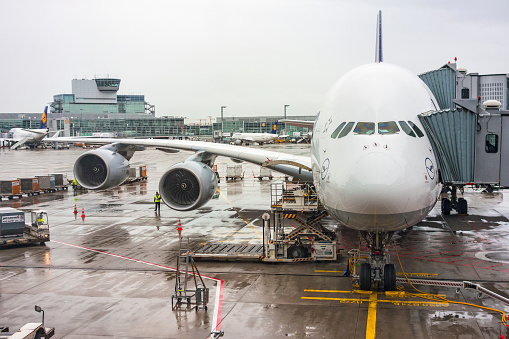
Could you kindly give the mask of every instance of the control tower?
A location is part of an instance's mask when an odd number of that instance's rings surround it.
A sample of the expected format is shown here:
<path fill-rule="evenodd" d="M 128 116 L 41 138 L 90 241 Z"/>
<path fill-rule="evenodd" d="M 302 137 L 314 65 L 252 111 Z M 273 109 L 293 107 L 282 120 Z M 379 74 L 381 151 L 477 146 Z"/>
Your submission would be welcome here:
<path fill-rule="evenodd" d="M 105 78 L 99 78 L 90 80 L 86 79 L 72 79 L 72 92 L 74 96 L 75 103 L 80 104 L 117 104 L 117 94 L 121 79 Z"/>

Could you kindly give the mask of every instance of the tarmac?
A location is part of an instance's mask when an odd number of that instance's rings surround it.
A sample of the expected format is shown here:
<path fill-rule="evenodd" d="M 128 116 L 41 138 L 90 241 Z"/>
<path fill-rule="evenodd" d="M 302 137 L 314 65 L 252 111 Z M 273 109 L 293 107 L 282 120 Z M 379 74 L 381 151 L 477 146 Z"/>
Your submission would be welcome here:
<path fill-rule="evenodd" d="M 219 182 L 220 195 L 198 210 L 186 212 L 173 211 L 163 204 L 160 215 L 154 213 L 153 199 L 159 179 L 171 165 L 190 156 L 189 152 L 168 154 L 153 149 L 135 153 L 131 161 L 132 166 L 147 165 L 148 180 L 98 192 L 86 191 L 74 193 L 72 189 L 0 202 L 0 207 L 11 207 L 24 210 L 43 209 L 48 212 L 52 240 L 41 246 L 0 248 L 0 326 L 8 326 L 13 331 L 26 323 L 40 321 L 40 314 L 34 311 L 34 304 L 44 308 L 46 326 L 55 327 L 55 338 L 207 338 L 214 329 L 223 331 L 226 338 L 499 338 L 502 316 L 496 310 L 509 312 L 509 306 L 489 296 L 468 289 L 416 284 L 417 291 L 408 283 L 397 280 L 401 293 L 386 294 L 378 290 L 359 294 L 350 277 L 343 276 L 348 260 L 348 250 L 359 247 L 358 232 L 338 225 L 330 218 L 324 219 L 324 225 L 337 232 L 341 255 L 337 262 L 268 263 L 235 261 L 197 261 L 197 266 L 211 292 L 207 310 L 184 304 L 173 308 L 171 297 L 174 292 L 179 241 L 177 229 L 180 221 L 184 243 L 192 248 L 204 243 L 261 244 L 261 215 L 270 209 L 271 183 L 285 179 L 276 173 L 273 181 L 256 178 L 260 167 L 243 162 L 244 180 Z M 472 281 L 507 298 L 509 271 L 509 205 L 502 192 L 488 193 L 468 189 L 464 195 L 469 204 L 469 215 L 440 216 L 440 202 L 425 220 L 415 226 L 395 234 L 396 247 L 391 246 L 390 253 L 400 279 L 404 270 L 413 279 L 426 279 L 441 283 Z M 72 166 L 77 157 L 87 150 L 72 148 L 68 150 L 0 150 L 1 180 L 65 172 L 72 179 Z M 262 148 L 300 154 L 309 154 L 309 145 L 269 145 Z M 224 177 L 231 160 L 221 157 L 217 160 L 219 175 Z M 424 299 L 424 292 L 441 295 L 447 299 Z M 452 302 L 468 303 L 493 308 L 489 310 Z M 73 212 L 75 204 L 79 212 L 76 218 Z"/>

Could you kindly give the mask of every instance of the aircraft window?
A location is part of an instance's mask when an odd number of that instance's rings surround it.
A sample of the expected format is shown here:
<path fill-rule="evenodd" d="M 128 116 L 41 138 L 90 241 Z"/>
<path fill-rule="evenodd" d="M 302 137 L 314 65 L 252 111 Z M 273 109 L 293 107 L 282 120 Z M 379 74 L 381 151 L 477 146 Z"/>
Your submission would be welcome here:
<path fill-rule="evenodd" d="M 389 121 L 387 122 L 379 122 L 378 125 L 378 133 L 381 134 L 395 134 L 399 132 L 400 131 L 395 121 Z"/>
<path fill-rule="evenodd" d="M 342 122 L 334 131 L 331 135 L 331 138 L 336 138 L 339 133 L 346 123 L 347 122 Z"/>
<path fill-rule="evenodd" d="M 370 135 L 375 133 L 375 123 L 373 122 L 358 122 L 354 130 L 354 133 L 357 134 L 365 134 Z"/>
<path fill-rule="evenodd" d="M 498 151 L 498 135 L 496 134 L 487 134 L 486 137 L 486 142 L 485 149 L 486 153 L 497 153 Z"/>
<path fill-rule="evenodd" d="M 416 137 L 415 133 L 414 132 L 410 127 L 405 121 L 399 121 L 399 123 L 403 131 L 407 134 L 412 137 Z"/>
<path fill-rule="evenodd" d="M 352 129 L 354 125 L 354 122 L 349 122 L 341 132 L 338 136 L 338 139 L 343 137 L 347 135 Z"/>
<path fill-rule="evenodd" d="M 411 121 L 408 121 L 409 125 L 413 128 L 416 133 L 418 137 L 423 137 L 424 135 L 422 131 Z"/>

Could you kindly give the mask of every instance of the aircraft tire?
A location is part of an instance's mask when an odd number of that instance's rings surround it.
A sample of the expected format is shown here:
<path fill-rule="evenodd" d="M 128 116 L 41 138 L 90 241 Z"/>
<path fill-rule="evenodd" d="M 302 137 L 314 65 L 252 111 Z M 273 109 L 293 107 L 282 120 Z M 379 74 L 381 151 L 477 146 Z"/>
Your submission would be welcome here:
<path fill-rule="evenodd" d="M 443 198 L 441 202 L 441 207 L 443 216 L 444 215 L 450 215 L 451 209 L 451 201 L 447 198 Z"/>
<path fill-rule="evenodd" d="M 458 213 L 461 214 L 467 214 L 468 212 L 468 205 L 467 201 L 463 198 L 459 198 L 458 201 Z"/>
<path fill-rule="evenodd" d="M 396 274 L 394 264 L 386 264 L 384 267 L 384 290 L 387 291 L 395 291 L 396 289 Z"/>
<path fill-rule="evenodd" d="M 359 286 L 361 290 L 371 290 L 371 265 L 368 263 L 361 264 L 359 279 Z"/>

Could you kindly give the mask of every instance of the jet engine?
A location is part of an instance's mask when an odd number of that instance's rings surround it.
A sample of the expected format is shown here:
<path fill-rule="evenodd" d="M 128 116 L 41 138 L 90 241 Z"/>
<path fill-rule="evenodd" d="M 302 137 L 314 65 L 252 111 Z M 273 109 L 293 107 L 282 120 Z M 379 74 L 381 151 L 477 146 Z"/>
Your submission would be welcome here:
<path fill-rule="evenodd" d="M 127 179 L 129 171 L 129 162 L 124 156 L 117 152 L 112 148 L 102 147 L 96 150 L 89 151 L 81 155 L 74 164 L 74 176 L 78 183 L 85 188 L 98 190 L 103 189 L 107 189 L 119 185 Z"/>
<path fill-rule="evenodd" d="M 217 178 L 215 172 L 208 166 L 202 162 L 194 161 L 186 161 L 173 165 L 161 178 L 159 184 L 159 192 L 164 202 L 173 209 L 181 211 L 193 210 L 200 207 L 209 201 L 217 190 Z"/>

